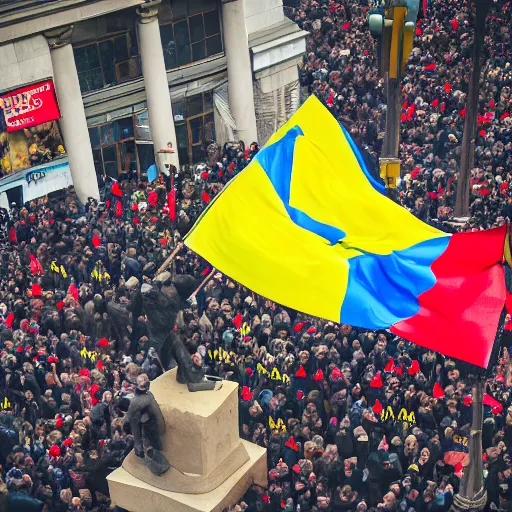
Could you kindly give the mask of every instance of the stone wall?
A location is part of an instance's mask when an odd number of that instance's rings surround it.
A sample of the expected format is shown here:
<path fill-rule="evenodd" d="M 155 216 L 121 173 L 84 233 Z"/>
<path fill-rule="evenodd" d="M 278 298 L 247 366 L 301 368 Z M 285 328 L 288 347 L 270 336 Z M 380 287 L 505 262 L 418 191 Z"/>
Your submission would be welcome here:
<path fill-rule="evenodd" d="M 53 72 L 49 48 L 45 38 L 41 35 L 37 35 L 0 46 L 0 51 L 2 58 L 0 61 L 0 92 L 4 92 L 41 80 L 52 77 Z"/>

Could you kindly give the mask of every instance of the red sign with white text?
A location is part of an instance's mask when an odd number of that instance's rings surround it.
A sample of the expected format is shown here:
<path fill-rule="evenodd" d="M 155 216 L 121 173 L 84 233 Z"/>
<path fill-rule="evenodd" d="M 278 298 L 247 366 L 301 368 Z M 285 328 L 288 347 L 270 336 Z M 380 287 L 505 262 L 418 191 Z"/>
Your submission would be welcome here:
<path fill-rule="evenodd" d="M 3 110 L 4 115 L 7 128 L 7 132 L 12 132 L 35 126 L 46 122 L 55 120 L 60 118 L 60 113 L 57 102 L 53 80 L 47 80 L 11 92 L 0 97 L 0 106 Z"/>

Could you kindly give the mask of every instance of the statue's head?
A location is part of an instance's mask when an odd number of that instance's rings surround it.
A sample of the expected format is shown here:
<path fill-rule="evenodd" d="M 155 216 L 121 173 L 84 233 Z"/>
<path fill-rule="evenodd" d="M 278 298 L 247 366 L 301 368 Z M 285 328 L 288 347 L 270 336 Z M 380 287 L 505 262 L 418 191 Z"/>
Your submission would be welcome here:
<path fill-rule="evenodd" d="M 136 379 L 137 389 L 141 392 L 146 392 L 149 390 L 150 386 L 150 381 L 148 375 L 145 373 L 138 375 Z"/>

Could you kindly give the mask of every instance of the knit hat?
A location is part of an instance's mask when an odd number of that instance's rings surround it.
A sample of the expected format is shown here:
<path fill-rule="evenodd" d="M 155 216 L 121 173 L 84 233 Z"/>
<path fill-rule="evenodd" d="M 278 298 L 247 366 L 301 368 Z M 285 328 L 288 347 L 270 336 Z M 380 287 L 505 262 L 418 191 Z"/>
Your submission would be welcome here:
<path fill-rule="evenodd" d="M 407 471 L 409 472 L 412 471 L 419 473 L 419 469 L 417 464 L 412 464 L 410 465 L 409 466 Z"/>

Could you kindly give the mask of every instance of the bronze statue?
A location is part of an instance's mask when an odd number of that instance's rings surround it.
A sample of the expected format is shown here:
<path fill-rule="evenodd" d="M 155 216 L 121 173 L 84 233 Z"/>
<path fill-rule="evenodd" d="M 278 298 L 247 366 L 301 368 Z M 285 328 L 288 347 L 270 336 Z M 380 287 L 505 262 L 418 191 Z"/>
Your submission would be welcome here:
<path fill-rule="evenodd" d="M 178 332 L 174 331 L 178 312 L 185 307 L 187 300 L 198 285 L 199 281 L 188 275 L 177 275 L 171 283 L 171 273 L 165 271 L 153 280 L 151 284 L 147 283 L 143 284 L 140 291 L 142 308 L 147 318 L 150 343 L 156 350 L 165 369 L 170 369 L 178 365 L 177 381 L 186 384 L 190 392 L 198 391 L 215 390 L 216 384 L 220 379 L 206 376 L 204 370 L 193 363 L 191 355 L 186 348 Z"/>
<path fill-rule="evenodd" d="M 128 410 L 128 416 L 131 429 L 134 439 L 134 449 L 135 455 L 143 460 L 153 474 L 159 476 L 168 471 L 171 466 L 161 451 L 162 448 L 161 437 L 165 431 L 165 422 L 158 404 L 153 395 L 149 390 L 150 382 L 147 374 L 140 374 L 136 380 L 137 388 Z"/>

